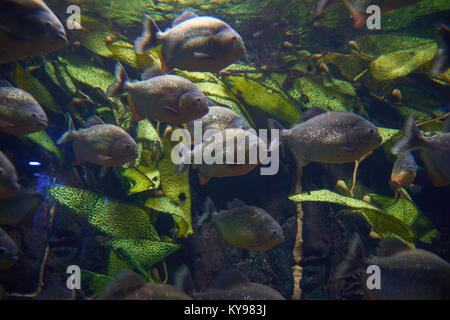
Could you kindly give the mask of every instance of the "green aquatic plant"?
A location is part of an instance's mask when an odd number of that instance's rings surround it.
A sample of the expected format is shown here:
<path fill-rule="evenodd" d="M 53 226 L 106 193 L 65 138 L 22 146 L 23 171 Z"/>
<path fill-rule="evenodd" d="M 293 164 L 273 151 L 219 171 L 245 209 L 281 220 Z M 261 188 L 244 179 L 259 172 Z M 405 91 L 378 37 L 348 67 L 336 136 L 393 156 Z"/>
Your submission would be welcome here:
<path fill-rule="evenodd" d="M 110 98 L 106 97 L 107 88 L 115 81 L 115 76 L 110 72 L 102 68 L 92 64 L 87 58 L 71 54 L 62 54 L 57 58 L 60 63 L 63 64 L 68 76 L 76 83 L 80 83 L 90 87 L 90 89 L 107 103 L 108 103 L 107 108 L 113 113 L 116 124 L 127 130 L 130 124 L 130 123 L 124 119 L 130 118 L 126 116 L 127 110 L 119 98 Z"/>
<path fill-rule="evenodd" d="M 112 249 L 110 254 L 109 275 L 114 275 L 116 271 L 125 266 L 130 267 L 140 268 L 145 271 L 144 273 L 148 272 L 153 265 L 161 261 L 171 254 L 179 249 L 180 245 L 176 243 L 162 241 L 150 221 L 150 217 L 145 210 L 132 204 L 115 201 L 89 191 L 55 184 L 50 186 L 49 191 L 50 195 L 59 203 L 66 207 L 73 212 L 83 217 L 94 227 L 107 237 L 107 242 Z"/>
<path fill-rule="evenodd" d="M 372 227 L 374 231 L 384 237 L 388 237 L 393 235 L 397 236 L 410 243 L 414 240 L 414 234 L 406 224 L 397 218 L 387 213 L 380 208 L 364 201 L 350 197 L 344 196 L 329 190 L 323 189 L 299 194 L 289 197 L 289 199 L 295 202 L 304 202 L 306 201 L 331 203 L 345 206 L 349 208 L 348 212 L 361 214 L 369 223 Z"/>
<path fill-rule="evenodd" d="M 436 54 L 437 50 L 437 43 L 431 43 L 429 44 L 409 49 L 400 50 L 380 56 L 370 64 L 369 69 L 370 75 L 379 81 L 385 81 L 406 76 L 432 61 Z"/>
<path fill-rule="evenodd" d="M 140 166 L 142 167 L 118 168 L 119 174 L 126 182 L 125 188 L 128 194 L 130 195 L 150 190 L 157 189 L 159 185 L 160 181 L 159 175 L 159 171 L 156 166 L 152 167 L 144 167 Z"/>
<path fill-rule="evenodd" d="M 51 61 L 43 56 L 41 58 L 44 70 L 47 76 L 58 86 L 72 95 L 76 94 L 77 89 L 75 85 L 71 79 L 67 74 L 63 65 L 62 65 L 56 61 Z"/>
<path fill-rule="evenodd" d="M 392 12 L 382 16 L 382 22 L 383 30 L 396 30 L 407 27 L 409 25 L 410 25 L 419 18 L 424 16 L 446 11 L 450 10 L 450 3 L 445 0 L 429 0 L 425 1 L 420 1 L 415 4 L 402 9 L 403 10 L 396 10 Z"/>
<path fill-rule="evenodd" d="M 43 131 L 39 131 L 28 134 L 22 137 L 20 137 L 21 140 L 25 142 L 31 142 L 41 147 L 45 150 L 53 154 L 58 161 L 62 161 L 63 159 L 61 154 L 58 148 L 55 144 L 53 140 L 49 137 L 45 130 L 41 130 Z"/>
<path fill-rule="evenodd" d="M 17 63 L 12 75 L 12 81 L 14 85 L 30 93 L 41 105 L 46 111 L 50 111 L 56 113 L 61 113 L 63 112 L 60 106 L 57 105 L 52 96 L 46 88 L 37 78 L 32 75 L 19 64 Z"/>
<path fill-rule="evenodd" d="M 170 129 L 162 139 L 162 143 L 164 147 L 164 151 L 165 155 L 158 164 L 158 167 L 160 171 L 162 189 L 166 197 L 172 201 L 163 200 L 165 199 L 154 200 L 158 203 L 168 207 L 174 214 L 173 217 L 178 227 L 177 237 L 186 237 L 189 235 L 193 234 L 191 211 L 191 193 L 189 179 L 189 170 L 186 170 L 181 176 L 177 171 L 177 164 L 173 163 L 171 156 L 172 149 L 180 142 L 176 141 L 171 141 Z M 148 203 L 154 205 L 155 201 L 151 201 Z M 175 208 L 181 208 L 181 211 Z"/>
<path fill-rule="evenodd" d="M 240 102 L 238 98 L 233 94 L 224 82 L 215 75 L 211 73 L 180 71 L 182 70 L 175 70 L 176 74 L 187 78 L 195 83 L 210 100 L 214 101 L 218 105 L 226 106 L 235 111 L 239 116 L 247 121 L 251 126 L 255 126 L 253 121 L 250 115 L 245 108 Z M 235 70 L 235 65 L 233 65 L 225 70 Z"/>
<path fill-rule="evenodd" d="M 49 193 L 53 198 L 73 212 L 84 217 L 90 224 L 106 235 L 112 238 L 139 238 L 155 240 L 159 238 L 152 224 L 150 223 L 150 219 L 144 209 L 131 204 L 115 201 L 86 190 L 60 185 L 52 185 L 49 189 Z"/>
<path fill-rule="evenodd" d="M 223 80 L 233 94 L 244 102 L 247 110 L 255 121 L 256 117 L 266 120 L 268 116 L 287 123 L 294 123 L 299 120 L 301 113 L 298 107 L 294 106 L 293 104 L 276 82 L 268 78 L 264 78 L 261 74 L 257 79 L 255 74 L 251 78 L 246 75 L 231 75 L 223 77 Z M 262 119 L 257 125 L 264 127 L 267 124 Z"/>

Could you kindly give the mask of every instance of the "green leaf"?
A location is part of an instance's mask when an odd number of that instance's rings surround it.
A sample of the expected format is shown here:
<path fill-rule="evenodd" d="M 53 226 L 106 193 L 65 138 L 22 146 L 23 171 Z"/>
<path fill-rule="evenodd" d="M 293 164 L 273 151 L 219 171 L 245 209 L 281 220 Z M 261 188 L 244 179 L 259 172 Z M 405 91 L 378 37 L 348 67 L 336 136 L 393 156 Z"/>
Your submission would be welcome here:
<path fill-rule="evenodd" d="M 110 237 L 131 238 L 141 238 L 151 240 L 158 241 L 159 237 L 150 221 L 149 217 L 144 210 L 134 205 L 115 201 L 89 191 L 55 184 L 49 187 L 49 193 L 61 204 L 68 208 L 73 212 L 82 216 L 93 226 Z"/>
<path fill-rule="evenodd" d="M 346 206 L 352 209 L 352 212 L 358 213 L 365 217 L 365 218 L 377 233 L 384 237 L 392 235 L 396 235 L 409 242 L 412 242 L 414 235 L 410 229 L 400 220 L 390 215 L 378 207 L 364 201 L 344 196 L 325 189 L 326 190 L 318 190 L 299 194 L 289 197 L 290 200 L 297 202 L 307 201 L 332 203 L 340 205 Z"/>
<path fill-rule="evenodd" d="M 49 152 L 53 153 L 58 161 L 62 161 L 62 157 L 58 148 L 53 141 L 48 135 L 45 130 L 41 130 L 43 131 L 39 131 L 28 134 L 22 137 L 20 137 L 20 139 L 26 142 L 27 141 L 33 142 Z"/>
<path fill-rule="evenodd" d="M 149 240 L 147 239 L 122 238 L 111 239 L 110 243 L 114 251 L 118 251 L 122 250 L 126 252 L 128 256 L 147 272 L 154 265 L 181 248 L 179 244 L 167 242 Z"/>
<path fill-rule="evenodd" d="M 118 170 L 120 176 L 122 177 L 126 184 L 127 192 L 129 195 L 147 191 L 158 188 L 160 181 L 159 172 L 155 165 L 152 168 L 141 166 L 140 167 L 120 168 Z"/>
<path fill-rule="evenodd" d="M 32 95 L 46 111 L 49 110 L 55 113 L 62 113 L 62 109 L 55 102 L 52 96 L 41 82 L 18 64 L 16 64 L 16 68 L 14 70 L 12 78 L 14 85 L 26 91 Z"/>
<path fill-rule="evenodd" d="M 189 170 L 186 170 L 183 174 L 179 175 L 177 171 L 177 165 L 172 162 L 171 155 L 172 148 L 179 142 L 170 140 L 170 134 L 162 139 L 165 156 L 158 164 L 161 176 L 161 185 L 165 196 L 170 199 L 175 203 L 179 205 L 182 210 L 181 216 L 180 214 L 171 215 L 179 227 L 178 237 L 185 237 L 193 233 L 191 211 L 191 196 L 189 180 Z M 178 211 L 172 211 L 178 213 Z"/>
<path fill-rule="evenodd" d="M 403 197 L 399 197 L 395 199 L 380 195 L 370 194 L 372 201 L 380 207 L 386 212 L 390 215 L 400 220 L 405 224 L 413 231 L 415 238 L 420 239 L 426 235 L 430 236 L 435 228 L 425 217 L 420 211 L 418 207 L 413 203 L 411 199 L 407 199 Z"/>

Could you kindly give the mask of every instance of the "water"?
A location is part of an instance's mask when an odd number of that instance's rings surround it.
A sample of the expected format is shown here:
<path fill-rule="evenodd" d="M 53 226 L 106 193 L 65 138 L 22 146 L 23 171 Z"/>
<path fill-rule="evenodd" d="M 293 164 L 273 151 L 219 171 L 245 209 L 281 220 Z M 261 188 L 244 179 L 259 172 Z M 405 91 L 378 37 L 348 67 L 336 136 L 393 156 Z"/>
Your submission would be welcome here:
<path fill-rule="evenodd" d="M 13 195 L 3 191 L 0 203 L 1 228 L 16 248 L 17 262 L 1 264 L 11 258 L 2 251 L 15 251 L 0 241 L 0 297 L 4 299 L 52 299 L 127 298 L 119 293 L 103 291 L 104 285 L 126 268 L 139 276 L 141 296 L 156 299 L 167 287 L 156 289 L 148 283 L 174 283 L 183 268 L 188 270 L 196 289 L 182 288 L 170 292 L 169 298 L 256 299 L 331 299 L 450 298 L 446 263 L 434 276 L 446 278 L 432 288 L 423 268 L 437 268 L 434 260 L 423 259 L 416 267 L 413 281 L 402 284 L 407 277 L 402 268 L 413 263 L 402 259 L 395 266 L 400 271 L 393 276 L 379 262 L 360 261 L 363 272 L 368 265 L 380 265 L 383 290 L 370 287 L 365 275 L 336 277 L 355 233 L 359 235 L 366 256 L 376 255 L 383 238 L 397 237 L 412 248 L 423 249 L 449 261 L 448 168 L 448 120 L 445 126 L 449 97 L 449 70 L 431 75 L 438 49 L 447 46 L 436 25 L 448 22 L 449 1 L 425 0 L 387 12 L 390 4 L 379 0 L 380 16 L 373 15 L 366 24 L 362 9 L 371 4 L 361 1 L 348 1 L 360 19 L 351 19 L 348 8 L 340 1 L 319 2 L 324 8 L 320 14 L 316 10 L 319 1 L 93 1 L 45 1 L 67 31 L 67 44 L 41 53 L 42 40 L 32 45 L 31 53 L 14 46 L 6 34 L 1 34 L 2 51 L 15 53 L 0 68 L 0 77 L 34 96 L 48 118 L 46 127 L 29 133 L 11 135 L 0 129 L 0 149 L 15 167 L 21 191 Z M 423 152 L 411 151 L 418 168 L 413 184 L 422 188 L 419 193 L 407 183 L 403 188 L 392 188 L 391 173 L 396 158 L 389 150 L 400 137 L 410 114 L 423 132 L 443 135 L 441 159 L 431 168 Z M 186 9 L 220 19 L 221 37 L 202 38 L 205 28 L 191 29 L 190 38 L 171 51 L 175 39 L 158 40 L 157 47 L 137 55 L 132 44 L 142 33 L 143 13 L 150 16 L 161 31 L 171 27 L 172 20 Z M 216 141 L 180 175 L 174 150 L 188 152 L 174 141 L 189 134 L 175 129 L 186 128 L 203 143 L 205 130 L 213 128 L 247 137 L 237 143 L 243 163 L 235 164 L 239 156 L 228 147 L 222 157 L 223 144 Z M 266 129 L 293 128 L 314 105 L 328 111 L 349 111 L 360 116 L 378 128 L 367 137 L 365 129 L 352 130 L 323 122 L 307 128 L 297 140 L 284 139 L 287 131 L 260 131 Z M 145 88 L 125 89 L 115 97 L 107 96 L 107 89 L 114 83 L 117 61 L 122 64 L 129 80 L 140 80 L 143 71 L 156 66 L 193 82 L 186 88 L 174 80 L 154 82 Z M 205 115 L 207 104 L 226 107 L 234 112 L 207 118 L 200 133 L 184 124 Z M 65 144 L 56 143 L 68 129 L 69 115 L 77 132 Z M 243 218 L 257 206 L 271 217 L 270 223 L 257 214 L 255 220 Z M 211 217 L 202 216 L 208 196 L 214 204 Z M 295 281 L 292 266 L 302 266 L 302 282 Z M 257 150 L 247 143 L 257 136 L 263 139 Z M 30 44 L 43 35 L 17 38 Z M 220 210 L 229 210 L 230 219 L 223 222 Z M 2 113 L 0 122 L 18 120 Z M 232 161 L 224 164 L 204 164 L 209 160 Z M 268 120 L 274 118 L 280 127 L 269 127 Z M 399 297 L 393 293 L 399 286 L 406 286 Z M 261 168 L 271 166 L 276 170 L 268 175 Z M 206 24 L 209 30 L 219 22 L 210 20 Z M 435 170 L 445 183 L 436 184 Z M 222 288 L 218 293 L 209 291 L 214 286 Z M 238 42 L 241 36 L 246 52 Z M 412 255 L 424 252 L 409 250 Z"/>

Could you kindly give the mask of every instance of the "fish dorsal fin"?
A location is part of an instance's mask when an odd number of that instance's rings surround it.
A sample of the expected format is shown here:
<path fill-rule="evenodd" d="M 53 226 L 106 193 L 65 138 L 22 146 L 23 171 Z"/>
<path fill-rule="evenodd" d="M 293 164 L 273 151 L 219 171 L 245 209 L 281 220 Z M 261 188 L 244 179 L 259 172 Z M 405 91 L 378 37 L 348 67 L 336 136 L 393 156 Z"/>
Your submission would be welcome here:
<path fill-rule="evenodd" d="M 313 106 L 303 113 L 301 117 L 300 122 L 305 122 L 314 117 L 323 113 L 324 113 L 328 112 L 322 108 L 315 106 Z"/>
<path fill-rule="evenodd" d="M 94 125 L 105 124 L 105 123 L 101 118 L 96 115 L 93 115 L 88 119 L 86 123 L 86 127 L 90 127 Z"/>
<path fill-rule="evenodd" d="M 231 201 L 227 203 L 227 208 L 230 209 L 242 207 L 246 206 L 246 204 L 244 202 L 236 198 Z"/>
<path fill-rule="evenodd" d="M 219 275 L 213 282 L 211 286 L 213 288 L 222 289 L 226 289 L 238 284 L 248 283 L 249 279 L 241 272 L 238 269 L 234 268 L 220 274 Z"/>
<path fill-rule="evenodd" d="M 136 273 L 128 269 L 121 269 L 114 278 L 114 279 L 106 283 L 103 289 L 103 298 L 105 299 L 114 298 L 115 295 L 124 294 L 130 293 L 133 290 L 135 290 L 145 285 L 146 281 L 143 279 Z"/>
<path fill-rule="evenodd" d="M 9 82 L 7 80 L 1 79 L 0 80 L 0 86 L 9 87 L 13 87 L 13 85 Z"/>
<path fill-rule="evenodd" d="M 408 250 L 412 249 L 408 246 L 408 244 L 397 238 L 393 237 L 391 238 L 387 238 L 380 243 L 378 249 L 377 247 L 376 252 L 377 256 L 383 256 L 385 257 L 390 256 L 404 250 Z"/>
<path fill-rule="evenodd" d="M 173 27 L 187 20 L 194 18 L 199 17 L 197 14 L 191 11 L 187 10 L 185 10 L 173 20 L 172 24 L 172 28 Z"/>
<path fill-rule="evenodd" d="M 147 68 L 142 72 L 141 76 L 141 80 L 146 80 L 154 77 L 160 75 L 162 75 L 162 71 L 160 66 L 156 64 L 155 64 L 152 66 Z"/>

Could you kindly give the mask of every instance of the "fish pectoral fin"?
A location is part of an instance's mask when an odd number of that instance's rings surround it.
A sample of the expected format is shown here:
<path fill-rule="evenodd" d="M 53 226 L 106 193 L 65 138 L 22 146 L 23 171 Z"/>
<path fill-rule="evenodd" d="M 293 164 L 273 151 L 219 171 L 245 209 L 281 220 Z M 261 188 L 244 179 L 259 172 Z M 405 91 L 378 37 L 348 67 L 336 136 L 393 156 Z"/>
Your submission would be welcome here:
<path fill-rule="evenodd" d="M 15 125 L 11 123 L 4 120 L 0 120 L 0 128 L 8 128 L 15 127 Z"/>
<path fill-rule="evenodd" d="M 214 57 L 206 53 L 200 52 L 194 52 L 193 55 L 195 58 L 200 59 L 211 59 Z"/>
<path fill-rule="evenodd" d="M 127 99 L 129 107 L 132 114 L 132 120 L 135 121 L 139 121 L 143 119 L 137 112 L 135 108 L 134 104 L 129 94 Z"/>
<path fill-rule="evenodd" d="M 342 146 L 342 149 L 346 152 L 354 153 L 356 150 L 353 148 L 349 146 L 344 146 L 346 145 Z"/>
<path fill-rule="evenodd" d="M 179 112 L 174 108 L 168 106 L 164 106 L 163 108 L 177 115 L 179 115 Z"/>
<path fill-rule="evenodd" d="M 95 157 L 97 157 L 97 159 L 103 162 L 103 161 L 107 161 L 112 159 L 112 157 L 100 154 L 99 154 Z"/>
<path fill-rule="evenodd" d="M 247 245 L 252 248 L 257 248 L 262 246 L 262 243 L 256 242 L 248 242 Z"/>

